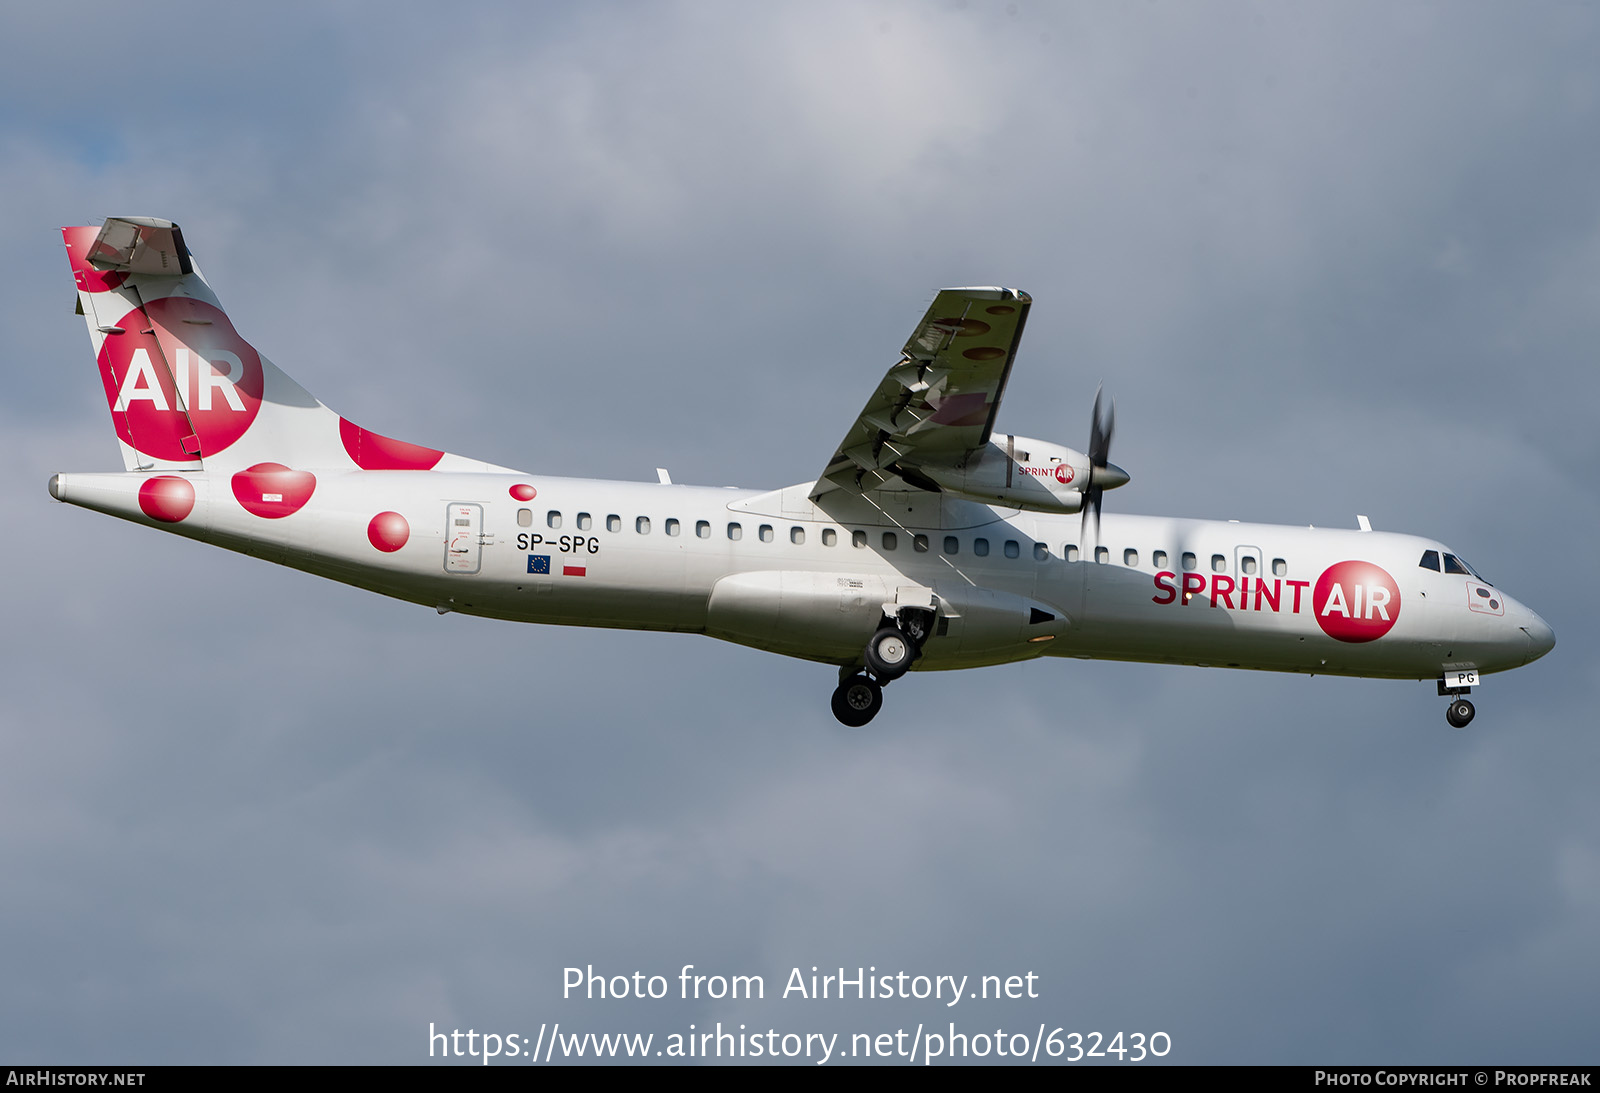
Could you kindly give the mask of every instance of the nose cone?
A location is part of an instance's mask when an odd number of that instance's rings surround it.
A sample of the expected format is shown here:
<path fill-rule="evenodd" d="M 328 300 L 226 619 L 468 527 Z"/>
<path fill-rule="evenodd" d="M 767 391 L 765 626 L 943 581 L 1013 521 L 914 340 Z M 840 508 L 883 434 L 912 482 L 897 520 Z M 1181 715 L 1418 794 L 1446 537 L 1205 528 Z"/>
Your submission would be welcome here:
<path fill-rule="evenodd" d="M 1527 617 L 1520 623 L 1520 628 L 1527 636 L 1529 643 L 1529 650 L 1526 662 L 1531 662 L 1543 656 L 1552 650 L 1555 644 L 1553 629 L 1540 617 L 1531 611 L 1527 611 Z"/>

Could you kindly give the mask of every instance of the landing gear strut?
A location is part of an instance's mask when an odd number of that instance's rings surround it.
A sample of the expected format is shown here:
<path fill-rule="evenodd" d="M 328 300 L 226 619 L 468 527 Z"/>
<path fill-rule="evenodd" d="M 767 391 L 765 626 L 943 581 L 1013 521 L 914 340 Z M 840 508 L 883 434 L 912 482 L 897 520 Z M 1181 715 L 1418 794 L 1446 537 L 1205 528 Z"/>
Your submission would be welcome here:
<path fill-rule="evenodd" d="M 920 655 L 922 645 L 932 631 L 934 616 L 931 610 L 908 608 L 901 611 L 898 618 L 886 617 L 884 623 L 867 644 L 862 655 L 866 670 L 848 666 L 840 670 L 840 684 L 832 695 L 831 705 L 835 718 L 848 727 L 861 727 L 870 722 L 883 707 L 882 687 L 905 674 Z"/>

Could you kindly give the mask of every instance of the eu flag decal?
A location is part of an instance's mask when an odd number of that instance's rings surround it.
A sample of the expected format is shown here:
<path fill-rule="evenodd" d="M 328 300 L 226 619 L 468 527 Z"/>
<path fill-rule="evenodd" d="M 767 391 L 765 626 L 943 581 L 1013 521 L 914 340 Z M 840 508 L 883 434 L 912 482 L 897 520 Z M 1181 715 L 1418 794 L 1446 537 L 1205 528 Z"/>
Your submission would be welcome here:
<path fill-rule="evenodd" d="M 550 556 L 546 555 L 529 555 L 527 562 L 527 573 L 532 574 L 542 574 L 547 575 L 551 573 Z"/>

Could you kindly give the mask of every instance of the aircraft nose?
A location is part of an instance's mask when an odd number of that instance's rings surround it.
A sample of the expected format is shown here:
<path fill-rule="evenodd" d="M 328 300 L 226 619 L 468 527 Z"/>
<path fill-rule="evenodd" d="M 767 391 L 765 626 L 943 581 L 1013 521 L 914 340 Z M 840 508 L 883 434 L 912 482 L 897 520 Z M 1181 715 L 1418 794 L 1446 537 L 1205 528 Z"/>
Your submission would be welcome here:
<path fill-rule="evenodd" d="M 1527 611 L 1527 618 L 1521 622 L 1520 628 L 1527 636 L 1529 643 L 1529 650 L 1526 662 L 1531 662 L 1550 652 L 1555 644 L 1555 637 L 1552 629 L 1542 618 L 1532 611 Z"/>

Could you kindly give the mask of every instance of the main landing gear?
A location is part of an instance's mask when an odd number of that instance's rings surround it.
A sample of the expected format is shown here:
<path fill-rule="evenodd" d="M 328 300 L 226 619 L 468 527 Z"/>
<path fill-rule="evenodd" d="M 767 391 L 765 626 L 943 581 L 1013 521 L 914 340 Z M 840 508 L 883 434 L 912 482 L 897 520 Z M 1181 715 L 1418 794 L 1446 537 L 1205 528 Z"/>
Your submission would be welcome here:
<path fill-rule="evenodd" d="M 833 714 L 839 722 L 851 728 L 864 726 L 874 718 L 883 705 L 882 686 L 865 674 L 851 674 L 841 682 L 832 695 L 831 704 Z"/>
<path fill-rule="evenodd" d="M 1464 676 L 1476 682 L 1477 678 L 1476 673 L 1455 673 L 1439 680 L 1438 693 L 1442 696 L 1451 696 L 1451 701 L 1446 710 L 1446 720 L 1451 727 L 1459 729 L 1464 728 L 1472 721 L 1475 715 L 1475 708 L 1472 702 L 1465 697 L 1471 690 L 1470 686 L 1449 684 L 1460 684 Z"/>
<path fill-rule="evenodd" d="M 840 682 L 831 699 L 832 711 L 837 720 L 848 727 L 861 727 L 870 722 L 882 708 L 884 686 L 905 674 L 920 655 L 922 645 L 932 631 L 933 612 L 920 610 L 903 610 L 898 619 L 885 618 L 885 623 L 869 640 L 862 655 L 866 670 L 854 665 L 843 667 L 840 672 Z"/>

